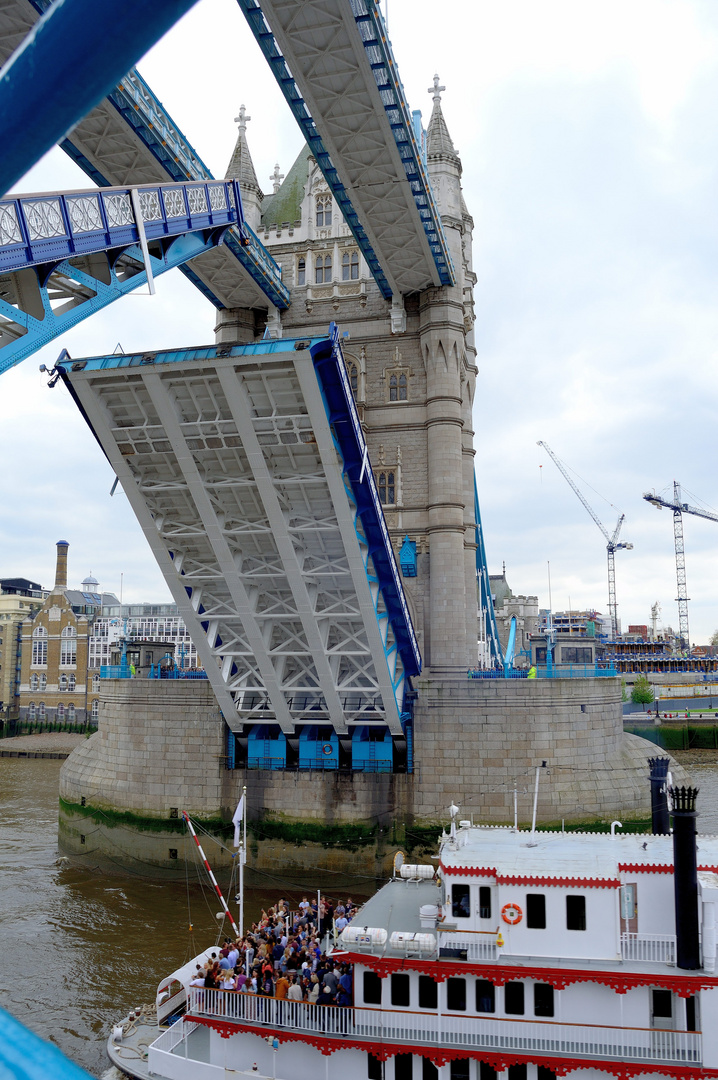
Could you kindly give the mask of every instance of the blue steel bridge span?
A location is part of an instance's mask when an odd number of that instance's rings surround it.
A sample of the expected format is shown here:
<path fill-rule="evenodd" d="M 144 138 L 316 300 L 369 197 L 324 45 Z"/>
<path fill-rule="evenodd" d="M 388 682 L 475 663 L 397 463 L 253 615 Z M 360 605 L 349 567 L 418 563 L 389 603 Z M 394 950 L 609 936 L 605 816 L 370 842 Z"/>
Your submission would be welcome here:
<path fill-rule="evenodd" d="M 58 361 L 56 371 L 68 386 L 116 472 L 184 618 L 229 727 L 242 737 L 255 725 L 275 725 L 291 740 L 300 724 L 328 725 L 349 744 L 355 726 L 387 726 L 396 744 L 404 745 L 408 680 L 421 671 L 421 658 L 344 364 L 338 333 L 333 326 L 329 339 L 271 340 L 249 345 Z"/>
<path fill-rule="evenodd" d="M 410 678 L 421 670 L 421 659 L 335 331 L 328 340 L 274 340 L 246 346 L 192 349 L 58 363 L 57 372 L 66 381 L 117 473 L 192 634 L 230 728 L 242 737 L 256 727 L 275 727 L 291 740 L 301 725 L 330 725 L 343 741 L 358 724 L 387 728 L 398 747 L 410 736 Z M 177 264 L 216 307 L 280 311 L 292 302 L 275 261 L 242 219 L 238 186 L 217 181 L 138 72 L 132 69 L 88 115 L 80 117 L 61 145 L 102 191 L 36 196 L 32 221 L 58 219 L 57 235 L 31 234 L 25 197 L 4 199 L 2 242 L 5 368 L 72 323 L 143 281 L 148 264 L 156 274 Z M 391 330 L 404 331 L 403 296 L 456 281 L 427 169 L 420 116 L 409 110 L 376 0 L 238 0 L 384 297 L 392 302 Z M 0 59 L 6 60 L 51 5 L 49 0 L 6 0 L 0 7 Z M 493 659 L 502 663 L 476 499 L 477 572 Z M 158 218 L 141 212 L 120 237 L 107 218 L 107 199 L 121 194 L 134 200 L 160 207 Z M 104 48 L 110 40 L 101 7 L 88 31 L 87 47 Z M 190 192 L 205 191 L 209 220 L 190 206 Z M 103 227 L 83 232 L 79 211 L 100 217 Z M 31 275 L 36 279 L 34 308 L 20 298 Z M 186 214 L 173 223 L 167 204 L 181 197 Z M 11 107 L 7 89 L 0 86 L 0 106 Z M 223 190 L 227 211 L 211 202 Z"/>

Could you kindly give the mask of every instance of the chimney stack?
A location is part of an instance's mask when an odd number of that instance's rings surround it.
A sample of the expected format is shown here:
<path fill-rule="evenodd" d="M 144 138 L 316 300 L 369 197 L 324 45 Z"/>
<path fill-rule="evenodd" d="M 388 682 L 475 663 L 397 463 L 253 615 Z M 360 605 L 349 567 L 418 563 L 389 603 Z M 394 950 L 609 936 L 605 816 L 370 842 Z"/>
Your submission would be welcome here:
<path fill-rule="evenodd" d="M 670 831 L 669 826 L 669 818 L 667 796 L 667 778 L 669 762 L 669 758 L 655 757 L 647 760 L 650 767 L 652 829 L 653 834 L 668 835 Z"/>
<path fill-rule="evenodd" d="M 673 804 L 674 889 L 675 901 L 675 917 L 677 948 L 677 967 L 687 970 L 696 970 L 700 968 L 698 893 L 695 802 L 699 789 L 688 787 L 672 787 L 669 791 Z"/>
<path fill-rule="evenodd" d="M 57 555 L 55 581 L 53 591 L 58 591 L 67 588 L 67 556 L 69 545 L 67 541 L 62 540 L 57 543 Z"/>

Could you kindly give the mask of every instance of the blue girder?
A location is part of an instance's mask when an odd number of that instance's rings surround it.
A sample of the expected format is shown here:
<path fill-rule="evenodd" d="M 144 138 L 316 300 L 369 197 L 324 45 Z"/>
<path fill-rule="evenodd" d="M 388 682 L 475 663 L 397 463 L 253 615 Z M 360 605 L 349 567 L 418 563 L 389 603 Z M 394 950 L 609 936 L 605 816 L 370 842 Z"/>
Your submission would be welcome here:
<path fill-rule="evenodd" d="M 310 350 L 330 421 L 339 446 L 363 528 L 405 674 L 409 676 L 419 675 L 421 668 L 421 655 L 413 627 L 373 473 L 369 463 L 366 444 L 346 371 L 337 326 L 333 322 L 330 327 L 330 338 L 313 345 Z"/>
<path fill-rule="evenodd" d="M 475 516 L 476 570 L 479 593 L 479 608 L 486 616 L 486 631 L 492 663 L 498 666 L 504 667 L 504 657 L 499 637 L 490 585 L 489 574 L 483 535 L 476 477 L 474 476 Z"/>
<path fill-rule="evenodd" d="M 269 64 L 310 148 L 373 275 L 384 297 L 390 301 L 392 297 L 392 291 L 359 217 L 351 202 L 326 149 L 315 123 L 268 25 L 258 0 L 237 0 Z"/>
<path fill-rule="evenodd" d="M 149 5 L 143 0 L 104 0 L 99 6 L 95 0 L 64 0 L 47 9 L 3 68 L 3 77 L 0 83 L 0 130 L 3 152 L 0 162 L 0 195 L 5 193 L 54 145 L 113 88 L 119 79 L 197 0 L 155 0 Z"/>
<path fill-rule="evenodd" d="M 361 36 L 363 46 L 375 80 L 412 192 L 442 285 L 455 285 L 455 276 L 439 213 L 435 203 L 424 156 L 418 142 L 413 117 L 410 113 L 377 0 L 351 0 L 352 12 Z"/>

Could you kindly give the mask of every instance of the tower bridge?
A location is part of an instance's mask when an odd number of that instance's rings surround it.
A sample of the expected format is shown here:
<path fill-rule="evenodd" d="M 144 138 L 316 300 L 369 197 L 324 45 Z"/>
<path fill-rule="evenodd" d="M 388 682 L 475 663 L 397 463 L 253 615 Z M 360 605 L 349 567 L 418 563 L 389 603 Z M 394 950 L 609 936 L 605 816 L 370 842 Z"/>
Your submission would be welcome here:
<path fill-rule="evenodd" d="M 426 129 L 407 103 L 376 0 L 237 0 L 307 140 L 285 177 L 276 169 L 273 193 L 263 193 L 253 165 L 244 106 L 226 182 L 217 182 L 139 74 L 132 69 L 61 143 L 100 189 L 120 188 L 132 202 L 152 191 L 162 212 L 155 222 L 139 207 L 122 238 L 105 225 L 79 243 L 70 201 L 88 198 L 101 216 L 106 194 L 51 193 L 34 200 L 58 205 L 63 234 L 30 238 L 22 197 L 4 199 L 6 232 L 21 231 L 25 253 L 0 276 L 0 314 L 6 322 L 5 367 L 42 341 L 54 298 L 41 292 L 63 267 L 103 275 L 131 265 L 136 282 L 175 263 L 218 309 L 215 345 L 80 359 L 61 355 L 51 379 L 63 378 L 119 478 L 193 638 L 215 695 L 204 680 L 179 686 L 110 680 L 101 730 L 63 768 L 61 828 L 71 849 L 81 835 L 71 821 L 102 794 L 107 805 L 157 818 L 182 797 L 187 809 L 216 816 L 235 803 L 247 767 L 264 768 L 257 813 L 287 815 L 287 781 L 275 765 L 312 770 L 318 762 L 306 753 L 307 731 L 315 731 L 337 785 L 294 782 L 297 821 L 432 821 L 458 790 L 487 820 L 508 820 L 513 782 L 546 756 L 579 778 L 550 788 L 538 813 L 545 818 L 640 812 L 645 802 L 643 772 L 648 746 L 624 740 L 617 680 L 467 681 L 466 668 L 501 663 L 478 500 L 472 415 L 477 374 L 473 308 L 472 219 L 461 192 L 462 166 L 444 117 L 438 75 L 429 89 L 433 109 Z M 5 0 L 0 7 L 0 57 L 5 59 L 47 9 L 50 0 Z M 181 742 L 192 782 L 173 774 L 159 785 L 153 754 Z M 191 212 L 189 192 L 202 188 L 212 206 L 211 190 L 226 190 L 225 218 L 205 222 Z M 17 275 L 36 277 L 38 317 L 23 324 Z M 589 790 L 580 774 L 587 762 L 615 772 L 615 783 Z M 356 734 L 374 731 L 374 753 L 355 763 Z M 251 742 L 287 745 L 285 757 L 252 756 Z M 188 212 L 177 225 L 166 208 L 181 197 Z M 383 786 L 360 774 L 372 769 L 395 772 Z M 219 757 L 227 767 L 210 783 L 206 763 Z M 6 234 L 0 259 L 14 257 Z"/>

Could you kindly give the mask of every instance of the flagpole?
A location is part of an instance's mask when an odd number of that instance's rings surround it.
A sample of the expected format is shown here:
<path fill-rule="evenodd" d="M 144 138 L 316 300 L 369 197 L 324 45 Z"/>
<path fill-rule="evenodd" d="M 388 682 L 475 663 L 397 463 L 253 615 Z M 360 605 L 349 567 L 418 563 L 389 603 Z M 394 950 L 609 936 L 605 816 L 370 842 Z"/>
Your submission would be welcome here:
<path fill-rule="evenodd" d="M 240 862 L 239 874 L 240 878 L 240 895 L 239 918 L 239 936 L 243 938 L 244 932 L 244 866 L 246 859 L 246 848 L 247 836 L 246 827 L 247 815 L 246 786 L 243 786 L 242 800 L 243 804 L 243 841 L 241 845 L 239 854 Z"/>

